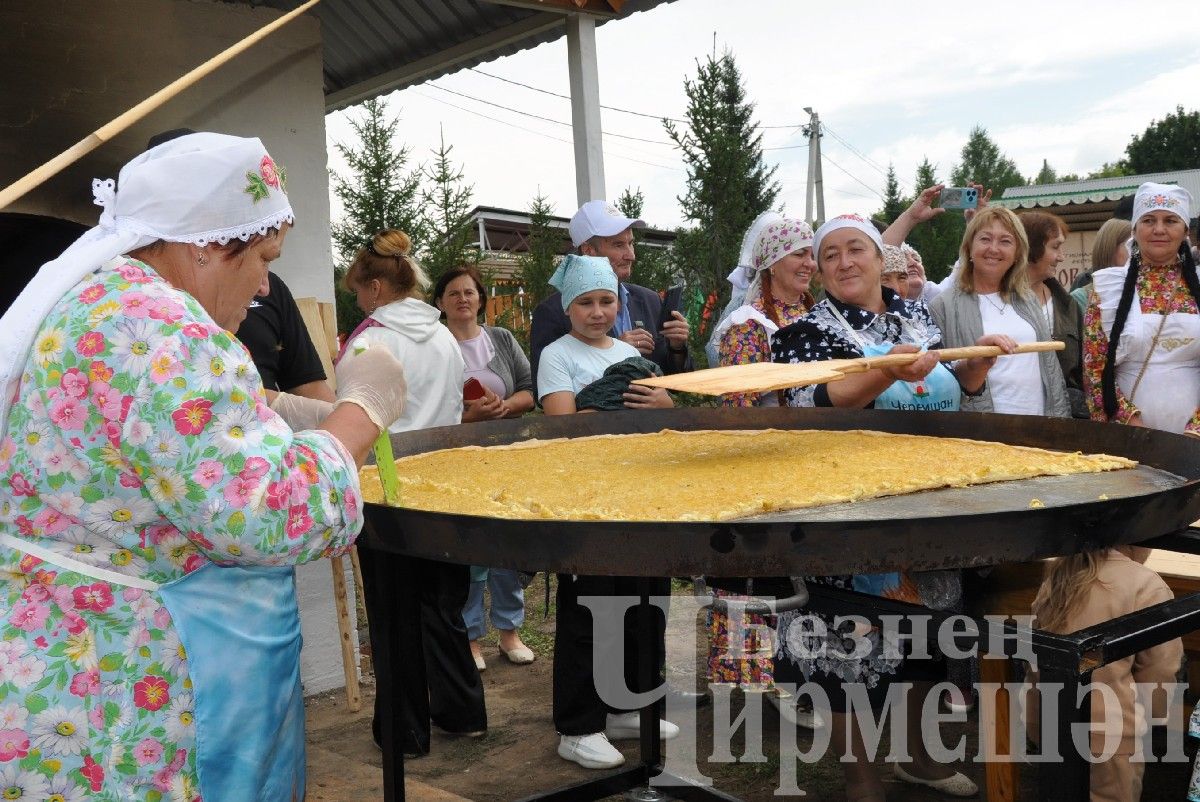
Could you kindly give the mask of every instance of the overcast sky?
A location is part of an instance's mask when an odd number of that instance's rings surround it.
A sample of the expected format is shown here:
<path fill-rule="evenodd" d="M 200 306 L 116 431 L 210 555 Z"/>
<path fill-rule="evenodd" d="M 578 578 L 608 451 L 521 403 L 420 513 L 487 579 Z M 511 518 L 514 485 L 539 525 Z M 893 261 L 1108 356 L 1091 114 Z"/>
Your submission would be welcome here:
<path fill-rule="evenodd" d="M 887 164 L 893 163 L 906 193 L 921 158 L 929 157 L 940 179 L 948 176 L 973 125 L 983 125 L 1026 177 L 1036 174 L 1045 158 L 1060 173 L 1085 173 L 1121 156 L 1131 136 L 1180 105 L 1194 109 L 1200 96 L 1200 1 L 1142 3 L 1061 0 L 981 5 L 967 2 L 827 3 L 795 0 L 678 0 L 597 29 L 601 103 L 647 114 L 680 117 L 687 108 L 682 79 L 695 75 L 696 59 L 725 48 L 734 53 L 760 126 L 797 126 L 806 121 L 805 105 L 816 109 L 828 131 L 823 141 L 826 215 L 879 209 Z M 525 115 L 570 122 L 569 101 L 487 77 L 479 71 L 559 94 L 569 94 L 565 39 L 386 96 L 392 113 L 400 116 L 400 141 L 412 148 L 415 160 L 427 162 L 442 130 L 474 189 L 474 204 L 524 209 L 539 190 L 567 217 L 577 208 L 570 128 Z M 669 228 L 684 222 L 677 198 L 684 190 L 685 170 L 660 121 L 605 109 L 603 130 L 652 142 L 605 136 L 605 182 L 611 199 L 628 186 L 640 188 L 646 196 L 645 218 L 653 226 Z M 776 166 L 785 211 L 804 216 L 808 150 L 798 127 L 764 128 L 765 159 Z M 329 143 L 354 141 L 345 116 L 358 113 L 351 108 L 327 117 Z M 342 167 L 331 147 L 330 166 Z"/>

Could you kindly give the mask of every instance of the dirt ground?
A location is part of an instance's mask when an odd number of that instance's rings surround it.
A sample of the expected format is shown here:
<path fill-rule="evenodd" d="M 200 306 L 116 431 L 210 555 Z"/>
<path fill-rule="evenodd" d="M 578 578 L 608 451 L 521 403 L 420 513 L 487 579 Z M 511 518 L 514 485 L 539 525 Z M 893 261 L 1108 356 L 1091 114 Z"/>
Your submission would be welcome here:
<path fill-rule="evenodd" d="M 434 730 L 431 755 L 406 762 L 408 800 L 437 802 L 465 799 L 477 802 L 505 802 L 596 777 L 600 772 L 585 770 L 556 756 L 557 738 L 551 720 L 551 661 L 554 619 L 552 602 L 548 618 L 542 616 L 542 580 L 540 576 L 527 594 L 528 615 L 522 636 L 539 657 L 532 665 L 520 667 L 509 664 L 499 652 L 491 632 L 485 652 L 488 668 L 483 674 L 489 721 L 488 735 L 478 739 L 455 738 Z M 334 692 L 308 700 L 309 802 L 382 799 L 381 755 L 371 739 L 370 722 L 373 689 L 367 677 L 363 710 L 352 714 L 346 707 L 344 693 Z M 713 707 L 700 708 L 695 739 L 699 770 L 712 779 L 716 788 L 749 802 L 779 800 L 778 718 L 772 706 L 763 705 L 763 761 L 716 762 L 709 760 L 713 749 Z M 795 770 L 799 786 L 810 800 L 844 800 L 840 765 L 828 755 L 815 764 L 799 764 Z M 1187 763 L 1148 765 L 1143 800 L 1184 800 L 1191 766 Z M 885 736 L 878 765 L 892 802 L 943 802 L 947 797 L 895 781 L 882 759 L 888 742 Z M 976 755 L 978 720 L 973 712 L 965 726 L 943 726 L 943 743 L 950 744 L 965 735 L 967 755 Z M 1022 767 L 1019 799 L 1036 799 L 1038 772 L 1053 771 L 1054 767 Z M 983 788 L 983 765 L 970 762 L 959 768 Z M 616 742 L 631 763 L 637 759 L 636 741 Z M 745 756 L 741 735 L 735 737 L 731 751 L 734 759 Z M 733 695 L 730 716 L 735 720 L 743 701 L 740 694 Z M 801 729 L 797 745 L 802 752 L 811 742 L 811 734 Z M 698 637 L 697 661 L 702 660 L 703 632 Z M 668 665 L 668 674 L 678 674 L 681 666 Z M 1188 756 L 1193 754 L 1194 744 L 1188 743 Z"/>

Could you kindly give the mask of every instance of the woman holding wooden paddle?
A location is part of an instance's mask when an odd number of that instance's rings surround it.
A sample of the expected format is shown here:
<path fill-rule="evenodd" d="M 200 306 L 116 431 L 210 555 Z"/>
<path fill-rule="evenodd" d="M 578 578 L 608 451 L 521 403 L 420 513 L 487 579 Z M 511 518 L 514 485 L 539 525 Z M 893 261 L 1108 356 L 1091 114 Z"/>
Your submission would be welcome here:
<path fill-rule="evenodd" d="M 941 345 L 941 331 L 921 301 L 909 301 L 880 284 L 883 267 L 882 239 L 870 221 L 855 215 L 843 215 L 826 222 L 816 233 L 813 251 L 817 255 L 819 276 L 828 296 L 797 322 L 778 331 L 773 340 L 774 362 L 798 363 L 918 352 Z M 944 366 L 934 354 L 925 354 L 910 364 L 871 369 L 828 384 L 815 384 L 786 390 L 786 401 L 793 406 L 827 406 L 949 411 L 958 409 L 960 394 L 978 392 L 995 358 L 975 358 Z M 975 345 L 995 345 L 1008 352 L 1016 344 L 1006 337 L 983 337 Z"/>
<path fill-rule="evenodd" d="M 796 363 L 917 352 L 940 345 L 942 333 L 922 302 L 906 300 L 880 283 L 884 264 L 882 238 L 869 221 L 853 214 L 828 220 L 815 234 L 813 249 L 827 297 L 799 321 L 778 331 L 773 340 L 774 361 Z M 855 719 L 846 712 L 849 697 L 862 688 L 873 707 L 882 704 L 892 681 L 914 682 L 907 705 L 911 762 L 893 766 L 897 780 L 928 786 L 949 796 L 973 796 L 978 788 L 966 775 L 936 761 L 925 751 L 920 733 L 922 704 L 932 682 L 945 677 L 942 664 L 907 660 L 884 646 L 877 631 L 862 632 L 837 629 L 832 621 L 803 610 L 781 616 L 780 631 L 792 632 L 797 626 L 826 634 L 810 638 L 799 653 L 785 643 L 775 665 L 787 659 L 827 692 L 832 714 L 831 737 L 844 765 L 847 799 L 884 800 L 882 781 L 866 757 Z M 785 391 L 789 405 L 944 411 L 958 409 L 962 394 L 978 393 L 995 358 L 974 358 L 943 365 L 935 353 L 926 353 L 907 365 L 874 368 L 827 384 L 816 384 Z M 905 572 L 873 575 L 806 578 L 809 582 L 862 591 L 891 598 L 939 606 L 945 599 L 927 600 Z M 851 636 L 868 640 L 873 648 L 864 656 L 842 653 L 843 638 Z M 933 211 L 930 203 L 940 186 L 924 191 L 910 215 Z M 1008 337 L 981 337 L 976 345 L 995 345 L 1007 353 L 1016 345 Z M 951 582 L 945 593 L 957 589 Z"/>

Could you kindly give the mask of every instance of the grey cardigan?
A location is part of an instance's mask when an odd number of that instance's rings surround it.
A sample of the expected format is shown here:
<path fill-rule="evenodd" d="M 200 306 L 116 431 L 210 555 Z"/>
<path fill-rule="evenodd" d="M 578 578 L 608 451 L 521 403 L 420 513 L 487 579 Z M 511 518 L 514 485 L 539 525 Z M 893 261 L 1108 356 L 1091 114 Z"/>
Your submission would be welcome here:
<path fill-rule="evenodd" d="M 505 385 L 505 399 L 518 391 L 525 390 L 533 393 L 533 384 L 529 361 L 515 337 L 508 329 L 481 324 L 481 328 L 487 332 L 494 346 L 495 354 L 489 362 L 487 367 L 497 374 Z"/>
<path fill-rule="evenodd" d="M 965 292 L 955 283 L 935 298 L 929 306 L 932 316 L 942 331 L 944 348 L 972 346 L 984 333 L 977 294 Z M 1056 352 L 1043 352 L 1038 354 L 1044 397 L 1045 415 L 1052 417 L 1071 417 L 1071 411 L 1064 377 Z M 1033 326 L 1038 340 L 1050 340 L 1051 334 L 1045 317 L 1035 302 L 1021 295 L 1014 295 L 1012 305 L 1021 318 Z M 986 382 L 981 393 L 974 397 L 963 394 L 961 407 L 962 411 L 987 412 L 994 411 L 990 389 Z"/>

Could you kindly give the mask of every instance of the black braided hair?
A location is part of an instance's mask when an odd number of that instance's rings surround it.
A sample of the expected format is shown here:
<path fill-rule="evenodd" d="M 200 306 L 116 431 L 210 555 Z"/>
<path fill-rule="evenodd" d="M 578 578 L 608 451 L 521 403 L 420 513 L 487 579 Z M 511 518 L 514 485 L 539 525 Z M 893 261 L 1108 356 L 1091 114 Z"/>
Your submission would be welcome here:
<path fill-rule="evenodd" d="M 1114 420 L 1118 406 L 1115 379 L 1115 361 L 1120 338 L 1128 317 L 1141 265 L 1140 249 L 1136 241 L 1132 243 L 1129 266 L 1109 338 L 1105 362 L 1102 373 L 1102 386 L 1103 406 L 1106 417 L 1110 420 Z M 1200 311 L 1200 280 L 1197 276 L 1196 264 L 1186 238 L 1179 248 L 1179 258 L 1183 265 L 1183 280 Z"/>

